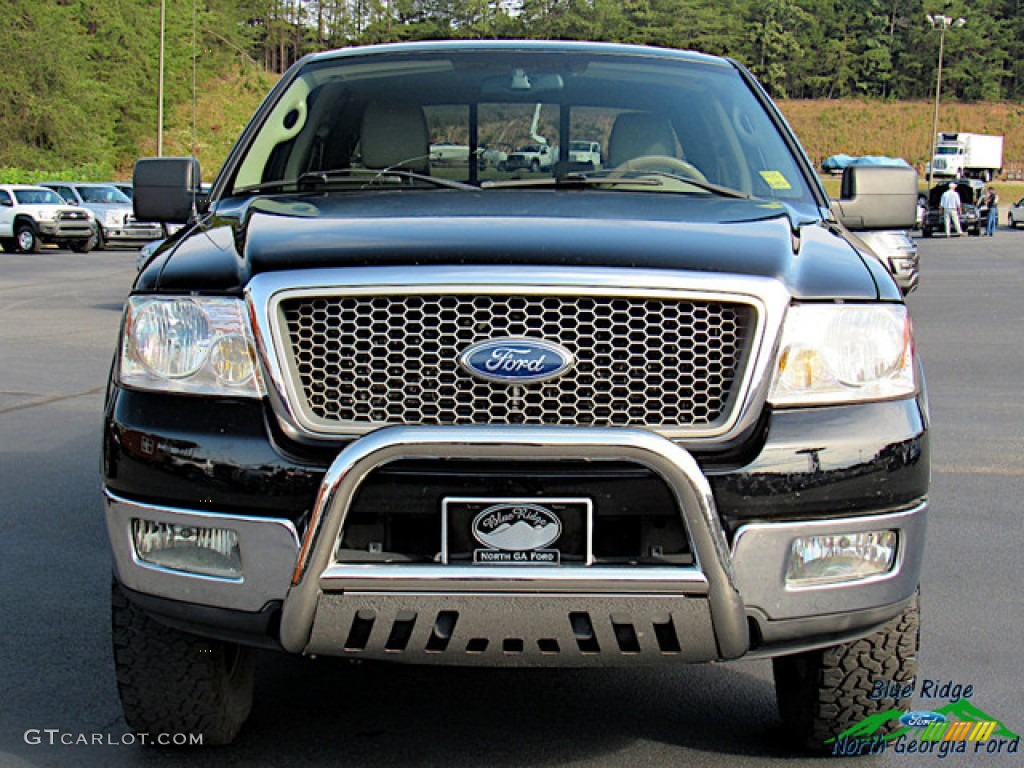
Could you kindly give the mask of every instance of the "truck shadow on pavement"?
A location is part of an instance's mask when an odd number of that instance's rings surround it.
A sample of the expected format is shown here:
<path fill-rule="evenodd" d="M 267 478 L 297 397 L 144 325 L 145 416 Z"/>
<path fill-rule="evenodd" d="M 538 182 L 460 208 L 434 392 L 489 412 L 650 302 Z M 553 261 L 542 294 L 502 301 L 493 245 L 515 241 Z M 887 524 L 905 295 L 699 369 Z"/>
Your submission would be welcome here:
<path fill-rule="evenodd" d="M 256 702 L 252 716 L 233 749 L 242 753 L 304 756 L 307 765 L 343 759 L 346 764 L 363 766 L 480 765 L 482 760 L 495 768 L 605 761 L 662 764 L 678 761 L 686 751 L 795 758 L 783 739 L 767 662 L 659 668 L 574 670 L 429 667 L 375 663 L 353 664 L 337 659 L 309 660 L 268 654 L 261 659 Z"/>

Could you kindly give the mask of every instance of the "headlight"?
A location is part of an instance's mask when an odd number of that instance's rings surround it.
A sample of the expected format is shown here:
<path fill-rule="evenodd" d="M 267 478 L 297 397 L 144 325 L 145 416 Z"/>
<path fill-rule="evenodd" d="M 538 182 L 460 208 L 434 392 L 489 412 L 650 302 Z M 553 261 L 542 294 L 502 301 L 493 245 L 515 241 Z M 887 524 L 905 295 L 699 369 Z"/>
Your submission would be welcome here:
<path fill-rule="evenodd" d="M 775 406 L 794 406 L 814 404 L 833 404 L 909 397 L 917 393 L 911 323 L 906 308 L 901 305 L 796 305 L 790 308 L 785 322 L 769 399 Z"/>
<path fill-rule="evenodd" d="M 119 380 L 125 386 L 155 390 L 200 394 L 261 397 L 263 389 L 256 362 L 255 348 L 242 300 L 226 298 L 169 298 L 135 297 L 129 300 L 121 351 Z"/>
<path fill-rule="evenodd" d="M 904 253 L 917 251 L 913 241 L 902 231 L 875 231 L 873 232 L 861 232 L 856 235 L 876 253 L 881 258 L 904 255 Z"/>
<path fill-rule="evenodd" d="M 110 227 L 117 227 L 122 225 L 123 221 L 123 215 L 117 211 L 105 211 L 103 217 L 104 225 Z"/>

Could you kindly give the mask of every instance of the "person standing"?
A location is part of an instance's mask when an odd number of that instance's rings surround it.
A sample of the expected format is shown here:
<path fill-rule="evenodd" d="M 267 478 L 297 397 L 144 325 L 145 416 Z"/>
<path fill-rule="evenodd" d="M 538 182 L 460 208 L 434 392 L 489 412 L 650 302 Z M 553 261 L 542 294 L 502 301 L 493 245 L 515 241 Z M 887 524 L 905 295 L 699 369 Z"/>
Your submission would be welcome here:
<path fill-rule="evenodd" d="M 956 231 L 956 236 L 961 236 L 963 233 L 960 221 L 960 214 L 962 203 L 959 195 L 956 190 L 956 184 L 951 182 L 946 192 L 944 192 L 940 199 L 940 207 L 942 210 L 944 219 L 946 236 L 951 237 L 951 222 Z"/>
<path fill-rule="evenodd" d="M 998 223 L 998 195 L 993 187 L 989 187 L 986 195 L 987 211 L 987 216 L 985 232 L 986 236 L 993 236 Z"/>

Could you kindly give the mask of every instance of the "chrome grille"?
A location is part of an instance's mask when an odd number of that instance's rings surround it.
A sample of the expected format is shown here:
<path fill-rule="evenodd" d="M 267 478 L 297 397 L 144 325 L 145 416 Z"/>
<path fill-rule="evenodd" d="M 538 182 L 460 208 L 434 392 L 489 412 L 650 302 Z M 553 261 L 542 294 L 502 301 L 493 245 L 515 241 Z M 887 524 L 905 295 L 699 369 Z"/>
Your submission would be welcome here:
<path fill-rule="evenodd" d="M 740 301 L 609 296 L 435 295 L 400 295 L 289 296 L 280 301 L 278 318 L 300 407 L 312 422 L 328 428 L 391 424 L 524 424 L 638 426 L 654 428 L 713 427 L 728 419 L 757 320 L 754 306 Z M 505 337 L 528 337 L 558 342 L 576 355 L 576 366 L 560 378 L 530 385 L 513 385 L 477 380 L 458 365 L 459 356 L 467 347 L 484 340 Z"/>

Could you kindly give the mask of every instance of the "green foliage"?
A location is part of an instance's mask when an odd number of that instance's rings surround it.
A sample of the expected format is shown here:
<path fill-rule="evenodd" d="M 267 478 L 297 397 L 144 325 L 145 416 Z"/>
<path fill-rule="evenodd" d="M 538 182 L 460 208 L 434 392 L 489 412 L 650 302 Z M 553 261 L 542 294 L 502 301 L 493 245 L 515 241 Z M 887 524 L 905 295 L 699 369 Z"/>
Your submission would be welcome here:
<path fill-rule="evenodd" d="M 1024 102 L 1024 13 L 1020 0 L 739 0 L 191 0 L 6 0 L 0 47 L 9 54 L 0 73 L 0 160 L 15 168 L 70 168 L 107 177 L 111 168 L 126 173 L 135 157 L 156 154 L 161 4 L 167 4 L 164 31 L 164 154 L 199 154 L 208 175 L 217 168 L 251 112 L 275 77 L 307 52 L 351 45 L 428 39 L 545 38 L 618 41 L 699 50 L 733 57 L 748 66 L 777 98 L 918 100 L 934 99 L 940 36 L 924 19 L 927 12 L 967 18 L 967 25 L 947 30 L 944 40 L 942 102 Z M 895 125 L 896 133 L 924 133 L 924 145 L 932 129 L 926 119 L 911 126 Z"/>
<path fill-rule="evenodd" d="M 31 170 L 13 167 L 0 167 L 0 184 L 34 184 L 44 181 L 107 181 L 114 178 L 114 170 L 111 166 L 97 163 L 68 167 L 58 170 L 35 169 Z"/>

